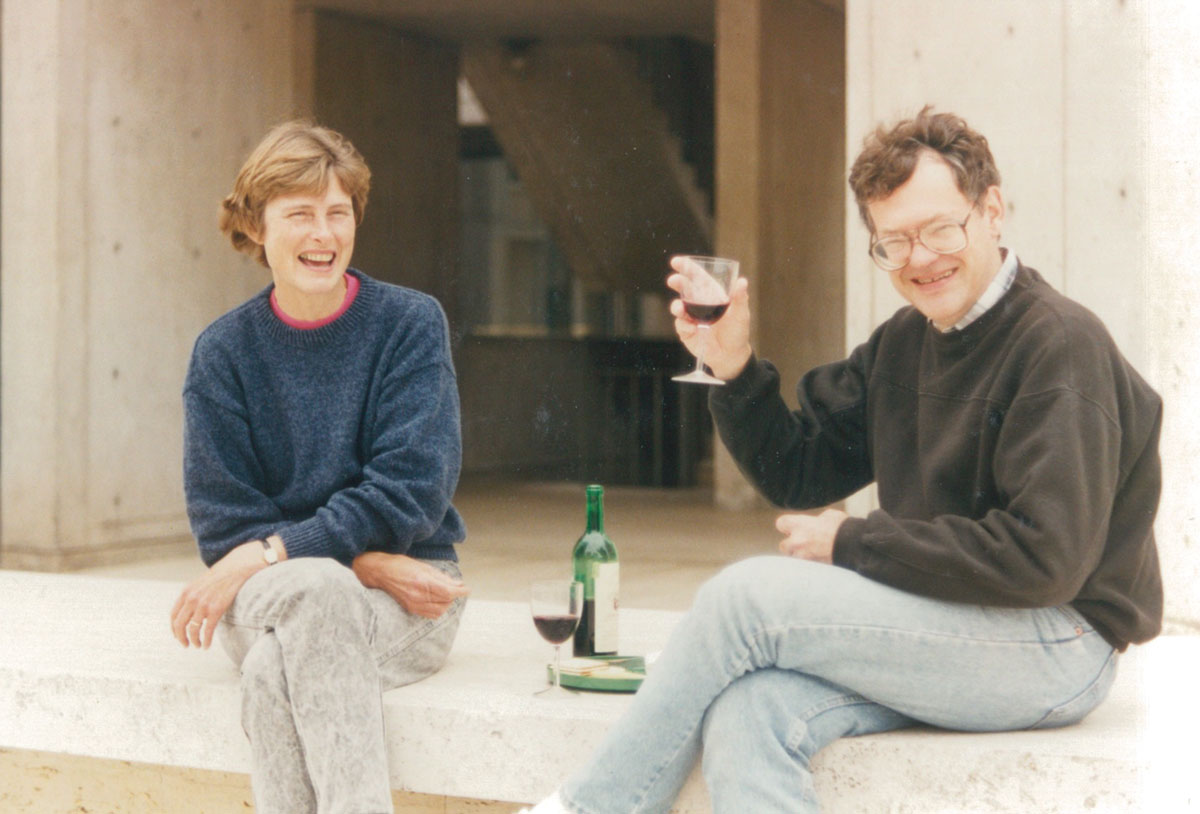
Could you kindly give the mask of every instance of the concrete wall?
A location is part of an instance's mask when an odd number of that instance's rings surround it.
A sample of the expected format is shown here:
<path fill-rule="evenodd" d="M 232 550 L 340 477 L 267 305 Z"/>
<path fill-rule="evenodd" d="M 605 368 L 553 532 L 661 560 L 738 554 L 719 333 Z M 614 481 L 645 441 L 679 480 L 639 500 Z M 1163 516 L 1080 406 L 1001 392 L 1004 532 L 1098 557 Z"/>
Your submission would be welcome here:
<path fill-rule="evenodd" d="M 1167 398 L 1167 424 L 1163 441 L 1165 490 L 1158 532 L 1168 587 L 1168 616 L 1200 621 L 1200 602 L 1193 587 L 1200 565 L 1188 512 L 1200 449 L 1192 438 L 1198 379 L 1188 348 L 1196 347 L 1195 274 L 1179 251 L 1196 232 L 1194 186 L 1175 197 L 1183 210 L 1158 207 L 1167 184 L 1196 163 L 1179 138 L 1194 140 L 1196 113 L 1179 106 L 1177 92 L 1187 86 L 1180 56 L 1188 54 L 1195 76 L 1194 38 L 1196 11 L 1184 2 L 1131 3 L 1120 0 L 1012 0 L 1002 3 L 964 3 L 950 0 L 847 0 L 847 167 L 860 150 L 862 137 L 880 121 L 891 122 L 928 104 L 959 113 L 988 137 L 1002 175 L 1008 210 L 1003 239 L 1060 290 L 1091 308 L 1105 321 L 1121 349 Z M 886 278 L 867 260 L 867 234 L 848 195 L 846 210 L 847 344 L 853 347 L 902 303 Z M 850 502 L 857 513 L 871 508 L 874 499 L 867 493 Z M 1164 325 L 1183 333 L 1190 342 L 1163 338 Z M 1166 119 L 1177 125 L 1168 137 L 1160 129 Z M 1189 212 L 1184 221 L 1166 213 Z"/>
<path fill-rule="evenodd" d="M 57 568 L 107 560 L 190 539 L 182 511 L 180 462 L 180 388 L 193 339 L 206 323 L 265 284 L 266 272 L 235 255 L 215 229 L 217 206 L 245 155 L 268 125 L 291 111 L 291 0 L 183 4 L 138 0 L 48 0 L 5 4 L 2 39 L 2 258 L 0 481 L 0 555 L 7 566 Z"/>

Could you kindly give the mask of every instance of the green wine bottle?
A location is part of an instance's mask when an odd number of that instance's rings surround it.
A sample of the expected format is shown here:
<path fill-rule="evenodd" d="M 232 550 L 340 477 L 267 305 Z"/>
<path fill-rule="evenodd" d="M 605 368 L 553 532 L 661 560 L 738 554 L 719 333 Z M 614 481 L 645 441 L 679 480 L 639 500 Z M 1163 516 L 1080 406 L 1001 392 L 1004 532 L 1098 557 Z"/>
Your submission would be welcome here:
<path fill-rule="evenodd" d="M 616 547 L 604 533 L 603 518 L 603 486 L 590 484 L 586 487 L 587 509 L 587 527 L 573 549 L 574 579 L 583 584 L 584 607 L 574 639 L 574 656 L 586 656 L 616 654 L 618 650 L 619 565 Z"/>

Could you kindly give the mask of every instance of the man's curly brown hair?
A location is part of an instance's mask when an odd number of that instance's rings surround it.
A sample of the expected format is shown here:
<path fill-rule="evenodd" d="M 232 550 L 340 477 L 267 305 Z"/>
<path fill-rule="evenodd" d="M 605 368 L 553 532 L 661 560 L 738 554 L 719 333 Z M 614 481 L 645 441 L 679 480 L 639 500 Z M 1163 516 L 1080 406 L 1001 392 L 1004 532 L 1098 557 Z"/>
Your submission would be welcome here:
<path fill-rule="evenodd" d="M 933 113 L 931 106 L 925 106 L 915 117 L 903 120 L 888 129 L 881 125 L 864 140 L 864 147 L 851 168 L 849 183 L 863 221 L 870 230 L 875 231 L 867 209 L 868 203 L 886 198 L 911 177 L 923 152 L 929 151 L 943 159 L 953 172 L 958 188 L 969 201 L 976 203 L 982 201 L 989 187 L 1000 184 L 1000 175 L 985 137 L 968 126 L 963 118 L 951 113 Z"/>

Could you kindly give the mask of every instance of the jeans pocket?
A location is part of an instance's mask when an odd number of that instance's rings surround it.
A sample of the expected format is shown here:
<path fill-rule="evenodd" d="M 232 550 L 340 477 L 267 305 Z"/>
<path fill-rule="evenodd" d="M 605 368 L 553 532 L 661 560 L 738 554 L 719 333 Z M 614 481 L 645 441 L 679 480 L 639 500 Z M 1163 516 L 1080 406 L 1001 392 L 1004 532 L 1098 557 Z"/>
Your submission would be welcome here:
<path fill-rule="evenodd" d="M 1047 729 L 1071 725 L 1080 722 L 1106 698 L 1115 680 L 1117 671 L 1118 653 L 1110 647 L 1108 655 L 1095 678 L 1074 697 L 1062 704 L 1052 709 L 1039 721 L 1029 729 Z"/>
<path fill-rule="evenodd" d="M 1074 628 L 1076 635 L 1082 635 L 1083 633 L 1093 631 L 1093 627 L 1082 614 L 1077 611 L 1073 606 L 1066 604 L 1052 608 L 1056 613 L 1065 618 L 1068 623 Z"/>

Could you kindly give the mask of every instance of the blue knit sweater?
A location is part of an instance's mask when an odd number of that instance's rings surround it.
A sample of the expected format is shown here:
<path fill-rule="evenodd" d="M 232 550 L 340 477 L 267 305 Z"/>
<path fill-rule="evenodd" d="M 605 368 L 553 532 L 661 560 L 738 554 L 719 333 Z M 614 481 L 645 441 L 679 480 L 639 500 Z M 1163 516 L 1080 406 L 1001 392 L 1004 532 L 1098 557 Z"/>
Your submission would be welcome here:
<path fill-rule="evenodd" d="M 380 550 L 429 559 L 457 560 L 453 545 L 465 538 L 465 525 L 451 503 L 461 464 L 459 404 L 444 315 L 435 299 L 416 291 L 380 282 L 352 269 L 362 285 L 350 308 L 332 323 L 310 331 L 289 327 L 271 311 L 268 288 L 211 324 L 196 341 L 185 384 L 184 482 L 189 519 L 204 562 L 210 566 L 238 544 L 279 533 L 290 557 L 324 556 L 349 564 L 361 551 Z"/>

